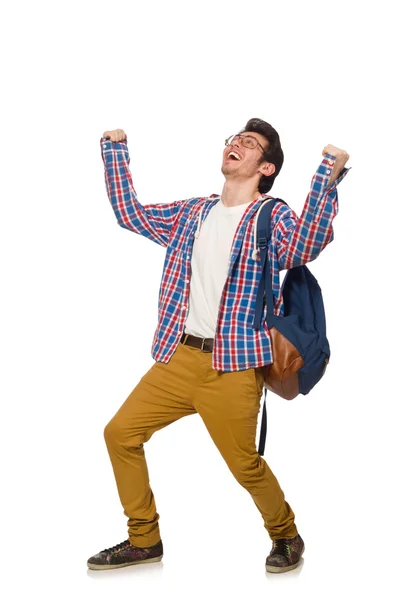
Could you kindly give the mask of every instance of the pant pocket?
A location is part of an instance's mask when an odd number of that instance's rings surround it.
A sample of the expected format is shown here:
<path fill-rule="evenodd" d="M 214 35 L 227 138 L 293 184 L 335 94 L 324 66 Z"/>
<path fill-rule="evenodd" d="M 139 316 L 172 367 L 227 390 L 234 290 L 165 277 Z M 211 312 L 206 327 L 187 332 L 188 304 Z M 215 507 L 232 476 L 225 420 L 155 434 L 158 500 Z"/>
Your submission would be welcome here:
<path fill-rule="evenodd" d="M 262 396 L 264 385 L 264 372 L 263 367 L 255 367 L 257 368 L 253 368 L 255 380 L 256 381 L 257 391 L 258 395 Z"/>

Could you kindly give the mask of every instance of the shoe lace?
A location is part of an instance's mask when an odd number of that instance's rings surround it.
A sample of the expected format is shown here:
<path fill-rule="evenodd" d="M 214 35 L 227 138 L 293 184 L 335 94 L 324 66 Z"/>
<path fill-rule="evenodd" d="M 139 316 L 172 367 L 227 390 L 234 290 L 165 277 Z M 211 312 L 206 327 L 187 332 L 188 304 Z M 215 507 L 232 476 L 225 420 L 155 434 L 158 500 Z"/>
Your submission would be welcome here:
<path fill-rule="evenodd" d="M 119 551 L 120 550 L 125 548 L 130 545 L 130 541 L 129 540 L 125 540 L 125 541 L 114 546 L 110 548 L 102 550 L 101 552 L 109 553 L 112 554 Z"/>
<path fill-rule="evenodd" d="M 273 543 L 272 554 L 280 554 L 289 558 L 291 551 L 289 544 L 288 544 L 286 539 L 280 539 L 276 540 L 273 540 Z"/>

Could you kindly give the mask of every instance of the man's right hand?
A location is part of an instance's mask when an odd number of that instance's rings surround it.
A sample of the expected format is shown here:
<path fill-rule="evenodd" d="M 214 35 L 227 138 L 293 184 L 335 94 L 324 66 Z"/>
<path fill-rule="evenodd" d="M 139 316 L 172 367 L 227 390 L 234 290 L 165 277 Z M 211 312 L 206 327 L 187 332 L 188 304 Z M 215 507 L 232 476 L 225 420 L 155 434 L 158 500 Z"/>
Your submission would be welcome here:
<path fill-rule="evenodd" d="M 103 134 L 103 138 L 109 137 L 111 142 L 117 142 L 124 141 L 127 137 L 126 133 L 121 129 L 118 129 L 110 131 L 105 131 Z"/>

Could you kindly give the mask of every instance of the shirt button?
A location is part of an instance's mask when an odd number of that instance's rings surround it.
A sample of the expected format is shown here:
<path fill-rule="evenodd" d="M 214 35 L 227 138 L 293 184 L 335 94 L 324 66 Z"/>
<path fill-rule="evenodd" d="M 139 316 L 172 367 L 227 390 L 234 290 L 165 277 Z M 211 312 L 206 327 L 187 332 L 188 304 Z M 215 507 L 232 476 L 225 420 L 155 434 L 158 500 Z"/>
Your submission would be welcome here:
<path fill-rule="evenodd" d="M 186 309 L 186 305 L 182 305 L 182 310 L 185 310 Z"/>
<path fill-rule="evenodd" d="M 328 175 L 332 172 L 329 170 L 327 170 L 326 173 Z"/>
<path fill-rule="evenodd" d="M 329 160 L 328 162 L 330 166 L 331 164 L 331 167 L 334 163 L 334 161 L 333 160 Z"/>
<path fill-rule="evenodd" d="M 107 147 L 105 143 L 103 146 L 103 148 L 106 148 Z"/>

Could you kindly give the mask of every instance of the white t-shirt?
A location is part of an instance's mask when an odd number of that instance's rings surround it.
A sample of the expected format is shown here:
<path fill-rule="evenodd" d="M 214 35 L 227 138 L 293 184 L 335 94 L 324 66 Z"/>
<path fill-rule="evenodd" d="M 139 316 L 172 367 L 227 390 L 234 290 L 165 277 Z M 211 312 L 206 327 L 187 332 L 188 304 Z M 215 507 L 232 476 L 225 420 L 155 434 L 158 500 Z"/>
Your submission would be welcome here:
<path fill-rule="evenodd" d="M 231 207 L 225 206 L 220 199 L 210 211 L 205 220 L 201 225 L 199 237 L 194 240 L 191 262 L 191 276 L 188 313 L 185 325 L 185 333 L 204 338 L 214 338 L 220 302 L 223 289 L 227 277 L 230 255 L 235 233 L 239 223 L 250 202 Z"/>

